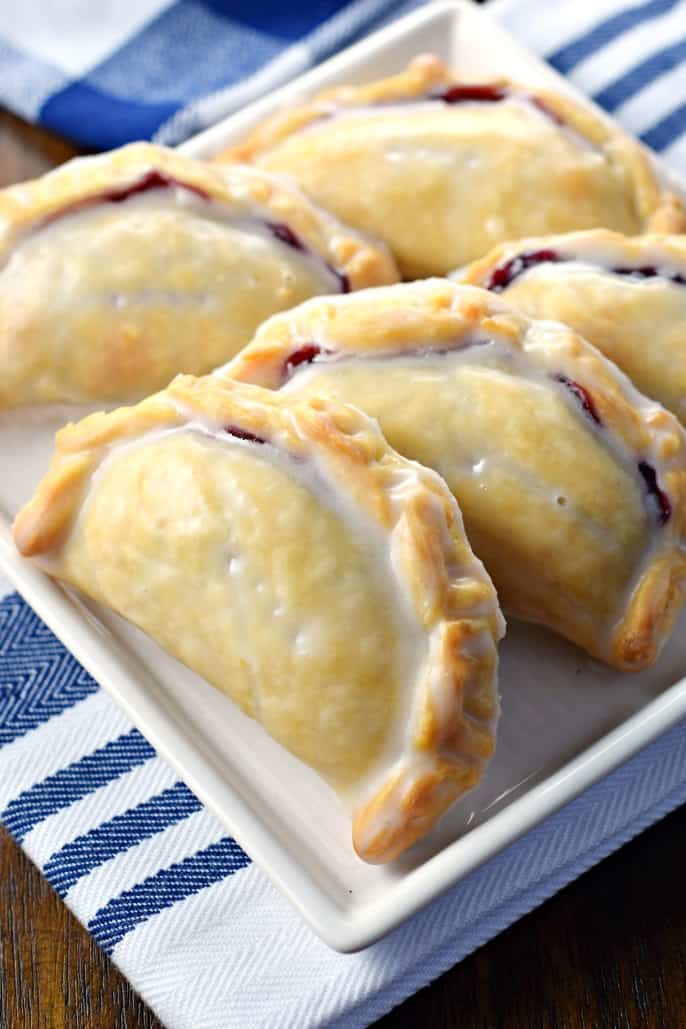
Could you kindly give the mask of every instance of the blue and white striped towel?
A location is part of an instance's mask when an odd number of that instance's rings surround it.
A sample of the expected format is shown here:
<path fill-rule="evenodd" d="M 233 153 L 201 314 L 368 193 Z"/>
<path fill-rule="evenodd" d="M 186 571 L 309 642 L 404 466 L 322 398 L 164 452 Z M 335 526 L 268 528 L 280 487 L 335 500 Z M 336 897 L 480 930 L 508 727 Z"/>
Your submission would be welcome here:
<path fill-rule="evenodd" d="M 282 897 L 20 599 L 10 594 L 0 601 L 0 817 L 64 899 L 170 1029 L 243 1029 L 322 1026 L 353 1029 L 371 1022 L 686 799 L 686 735 L 680 725 L 481 869 L 384 941 L 356 955 L 336 955 L 312 935 Z M 294 73 L 393 8 L 388 0 L 352 2 L 300 42 L 278 50 L 341 5 L 331 0 L 305 4 L 300 22 L 285 4 L 282 20 L 250 11 L 247 2 L 108 2 L 97 5 L 97 24 L 87 21 L 95 6 L 76 1 L 49 6 L 26 0 L 21 5 L 0 5 L 0 58 L 5 64 L 0 95 L 13 108 L 74 135 L 95 117 L 101 136 L 85 137 L 97 146 L 153 131 L 175 115 L 175 131 L 202 124 L 208 112 L 233 103 L 241 88 L 220 72 L 213 33 L 238 56 L 234 77 L 259 73 L 263 84 Z M 492 9 L 516 34 L 686 171 L 686 10 L 676 0 L 600 0 L 591 6 L 567 0 L 552 6 L 544 0 L 497 0 Z M 204 28 L 194 37 L 200 78 L 195 81 L 180 49 L 164 38 L 164 24 L 183 26 L 191 11 Z M 205 104 L 197 94 L 228 82 L 228 89 Z"/>

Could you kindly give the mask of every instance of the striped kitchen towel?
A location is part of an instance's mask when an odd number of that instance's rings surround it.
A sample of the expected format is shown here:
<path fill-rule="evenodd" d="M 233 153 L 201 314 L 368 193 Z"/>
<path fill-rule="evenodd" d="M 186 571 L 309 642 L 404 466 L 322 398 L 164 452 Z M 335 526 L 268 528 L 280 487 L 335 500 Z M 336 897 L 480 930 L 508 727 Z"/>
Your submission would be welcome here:
<path fill-rule="evenodd" d="M 390 18 L 420 5 L 420 0 L 399 3 L 395 0 L 246 0 L 105 0 L 97 4 L 68 0 L 48 5 L 39 0 L 0 4 L 0 104 L 89 148 L 104 149 L 143 137 L 174 145 L 317 63 Z M 620 119 L 655 149 L 670 152 L 675 147 L 682 162 L 686 157 L 677 144 L 686 127 L 686 13 L 683 0 L 602 0 L 594 4 L 560 0 L 553 6 L 543 0 L 495 0 L 490 5 L 507 26 Z"/>
<path fill-rule="evenodd" d="M 48 5 L 41 0 L 24 0 L 20 3 L 0 3 L 0 104 L 91 149 L 107 149 L 135 139 L 156 137 L 159 142 L 177 142 L 300 73 L 369 31 L 401 6 L 391 0 L 209 0 L 103 0 L 89 5 L 88 0 L 63 0 Z"/>
<path fill-rule="evenodd" d="M 0 705 L 0 818 L 79 918 L 170 1029 L 363 1028 L 686 799 L 686 735 L 680 725 L 487 864 L 386 939 L 356 955 L 335 955 L 313 935 L 260 871 L 16 594 L 0 589 Z M 192 9 L 212 18 L 217 34 L 229 6 L 216 3 L 64 3 L 52 5 L 24 0 L 20 8 L 0 5 L 0 49 L 7 69 L 0 82 L 6 103 L 59 128 L 70 126 L 50 120 L 50 97 L 64 118 L 72 85 L 82 119 L 114 122 L 98 129 L 120 135 L 90 141 L 97 146 L 147 132 L 176 117 L 176 126 L 203 124 L 206 111 L 197 91 L 171 100 L 165 74 L 156 79 L 164 18 Z M 684 5 L 673 0 L 600 0 L 592 5 L 541 0 L 496 0 L 492 9 L 516 34 L 686 171 L 686 22 Z M 311 3 L 301 5 L 308 18 L 333 16 L 318 28 L 296 17 L 299 5 L 274 7 L 274 21 L 241 3 L 232 4 L 235 32 L 255 41 L 254 66 L 246 66 L 252 43 L 245 42 L 241 75 L 262 75 L 262 84 L 278 81 L 284 65 L 290 75 L 392 8 L 389 3 Z M 230 83 L 211 100 L 232 103 L 230 80 L 215 70 L 201 69 L 203 92 Z M 111 63 L 127 52 L 133 87 L 125 93 Z M 71 53 L 71 85 L 56 75 L 49 90 L 46 68 L 60 68 Z M 190 79 L 178 49 L 170 49 L 167 60 L 177 61 L 180 84 Z M 147 103 L 148 114 L 158 102 L 163 109 L 157 120 L 137 121 Z M 115 41 L 111 27 L 116 15 L 126 23 Z M 277 42 L 259 57 L 262 35 Z M 98 89 L 112 106 L 97 108 Z M 312 38 L 330 41 L 322 50 L 312 46 Z M 90 11 L 97 11 L 98 26 L 89 24 Z M 182 113 L 181 104 L 190 97 L 193 107 Z M 127 103 L 137 116 L 127 122 Z"/>

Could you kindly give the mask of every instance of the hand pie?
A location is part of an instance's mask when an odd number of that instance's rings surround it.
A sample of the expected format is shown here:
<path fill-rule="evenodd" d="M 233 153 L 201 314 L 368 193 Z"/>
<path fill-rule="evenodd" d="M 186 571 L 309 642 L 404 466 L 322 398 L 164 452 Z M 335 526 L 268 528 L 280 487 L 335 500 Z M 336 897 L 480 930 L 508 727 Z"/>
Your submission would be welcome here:
<path fill-rule="evenodd" d="M 489 83 L 464 83 L 432 55 L 415 58 L 401 75 L 369 84 L 333 90 L 298 108 L 279 113 L 218 158 L 255 162 L 266 169 L 291 175 L 310 196 L 343 219 L 384 239 L 390 246 L 406 279 L 445 273 L 480 256 L 497 243 L 514 237 L 604 226 L 632 235 L 646 230 L 680 232 L 686 225 L 681 203 L 659 187 L 646 153 L 638 144 L 565 96 L 532 90 L 503 80 Z"/>
<path fill-rule="evenodd" d="M 217 379 L 177 378 L 168 389 L 135 407 L 92 416 L 59 432 L 52 467 L 14 526 L 15 540 L 22 554 L 40 556 L 46 570 L 121 613 L 232 699 L 290 751 L 321 774 L 352 808 L 354 843 L 359 856 L 373 862 L 390 860 L 421 836 L 456 798 L 475 785 L 493 751 L 497 716 L 496 643 L 504 630 L 493 585 L 468 545 L 455 501 L 438 475 L 398 456 L 362 412 L 321 401 L 293 403 L 270 392 Z"/>
<path fill-rule="evenodd" d="M 313 300 L 262 325 L 253 343 L 217 374 L 263 385 L 300 399 L 314 393 L 352 402 L 377 419 L 391 446 L 441 473 L 457 497 L 471 544 L 492 576 L 504 609 L 513 615 L 548 626 L 617 668 L 638 669 L 653 662 L 673 623 L 683 595 L 686 560 L 683 549 L 686 520 L 686 449 L 682 430 L 673 415 L 642 397 L 616 368 L 570 329 L 553 322 L 531 322 L 487 291 L 432 280 L 369 291 L 351 297 Z"/>
<path fill-rule="evenodd" d="M 167 384 L 178 371 L 202 373 L 229 359 L 267 316 L 316 294 L 336 293 L 398 280 L 392 260 L 382 245 L 376 246 L 315 207 L 295 189 L 255 169 L 211 166 L 150 144 L 135 144 L 101 156 L 76 160 L 44 177 L 0 191 L 0 354 L 3 372 L 0 387 L 0 408 L 39 403 L 109 401 L 140 397 Z"/>
<path fill-rule="evenodd" d="M 577 233 L 509 242 L 456 274 L 457 281 L 467 282 L 507 295 L 507 301 L 531 317 L 562 320 L 586 338 L 627 373 L 641 391 L 669 408 L 686 425 L 686 236 L 647 236 L 630 238 L 602 229 Z"/>

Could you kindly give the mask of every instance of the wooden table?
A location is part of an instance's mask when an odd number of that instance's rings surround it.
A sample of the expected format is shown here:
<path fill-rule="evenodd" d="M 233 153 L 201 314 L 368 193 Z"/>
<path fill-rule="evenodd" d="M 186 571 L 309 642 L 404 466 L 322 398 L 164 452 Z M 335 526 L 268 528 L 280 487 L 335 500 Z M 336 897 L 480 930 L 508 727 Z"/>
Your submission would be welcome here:
<path fill-rule="evenodd" d="M 686 890 L 681 874 L 686 864 L 686 809 L 676 812 L 617 853 L 381 1020 L 375 1029 L 523 1029 L 583 1027 L 587 1029 L 681 1029 L 686 1026 Z M 161 1026 L 6 833 L 0 829 L 0 1029 L 150 1029 Z M 36 175 L 71 156 L 75 151 L 67 144 L 0 111 L 0 185 Z"/>

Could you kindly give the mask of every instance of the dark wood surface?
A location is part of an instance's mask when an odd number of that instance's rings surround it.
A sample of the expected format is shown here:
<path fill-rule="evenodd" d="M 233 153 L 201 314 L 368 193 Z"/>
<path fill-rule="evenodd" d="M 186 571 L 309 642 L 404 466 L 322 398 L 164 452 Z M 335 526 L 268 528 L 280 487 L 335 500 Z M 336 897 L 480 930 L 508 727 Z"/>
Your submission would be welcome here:
<path fill-rule="evenodd" d="M 381 1020 L 375 1029 L 631 1029 L 686 1029 L 686 891 L 680 874 L 686 866 L 686 809 L 676 812 L 591 871 Z M 0 1029 L 159 1029 L 160 1025 L 7 834 L 0 830 Z M 0 111 L 0 185 L 32 177 L 75 153 L 69 145 Z"/>

